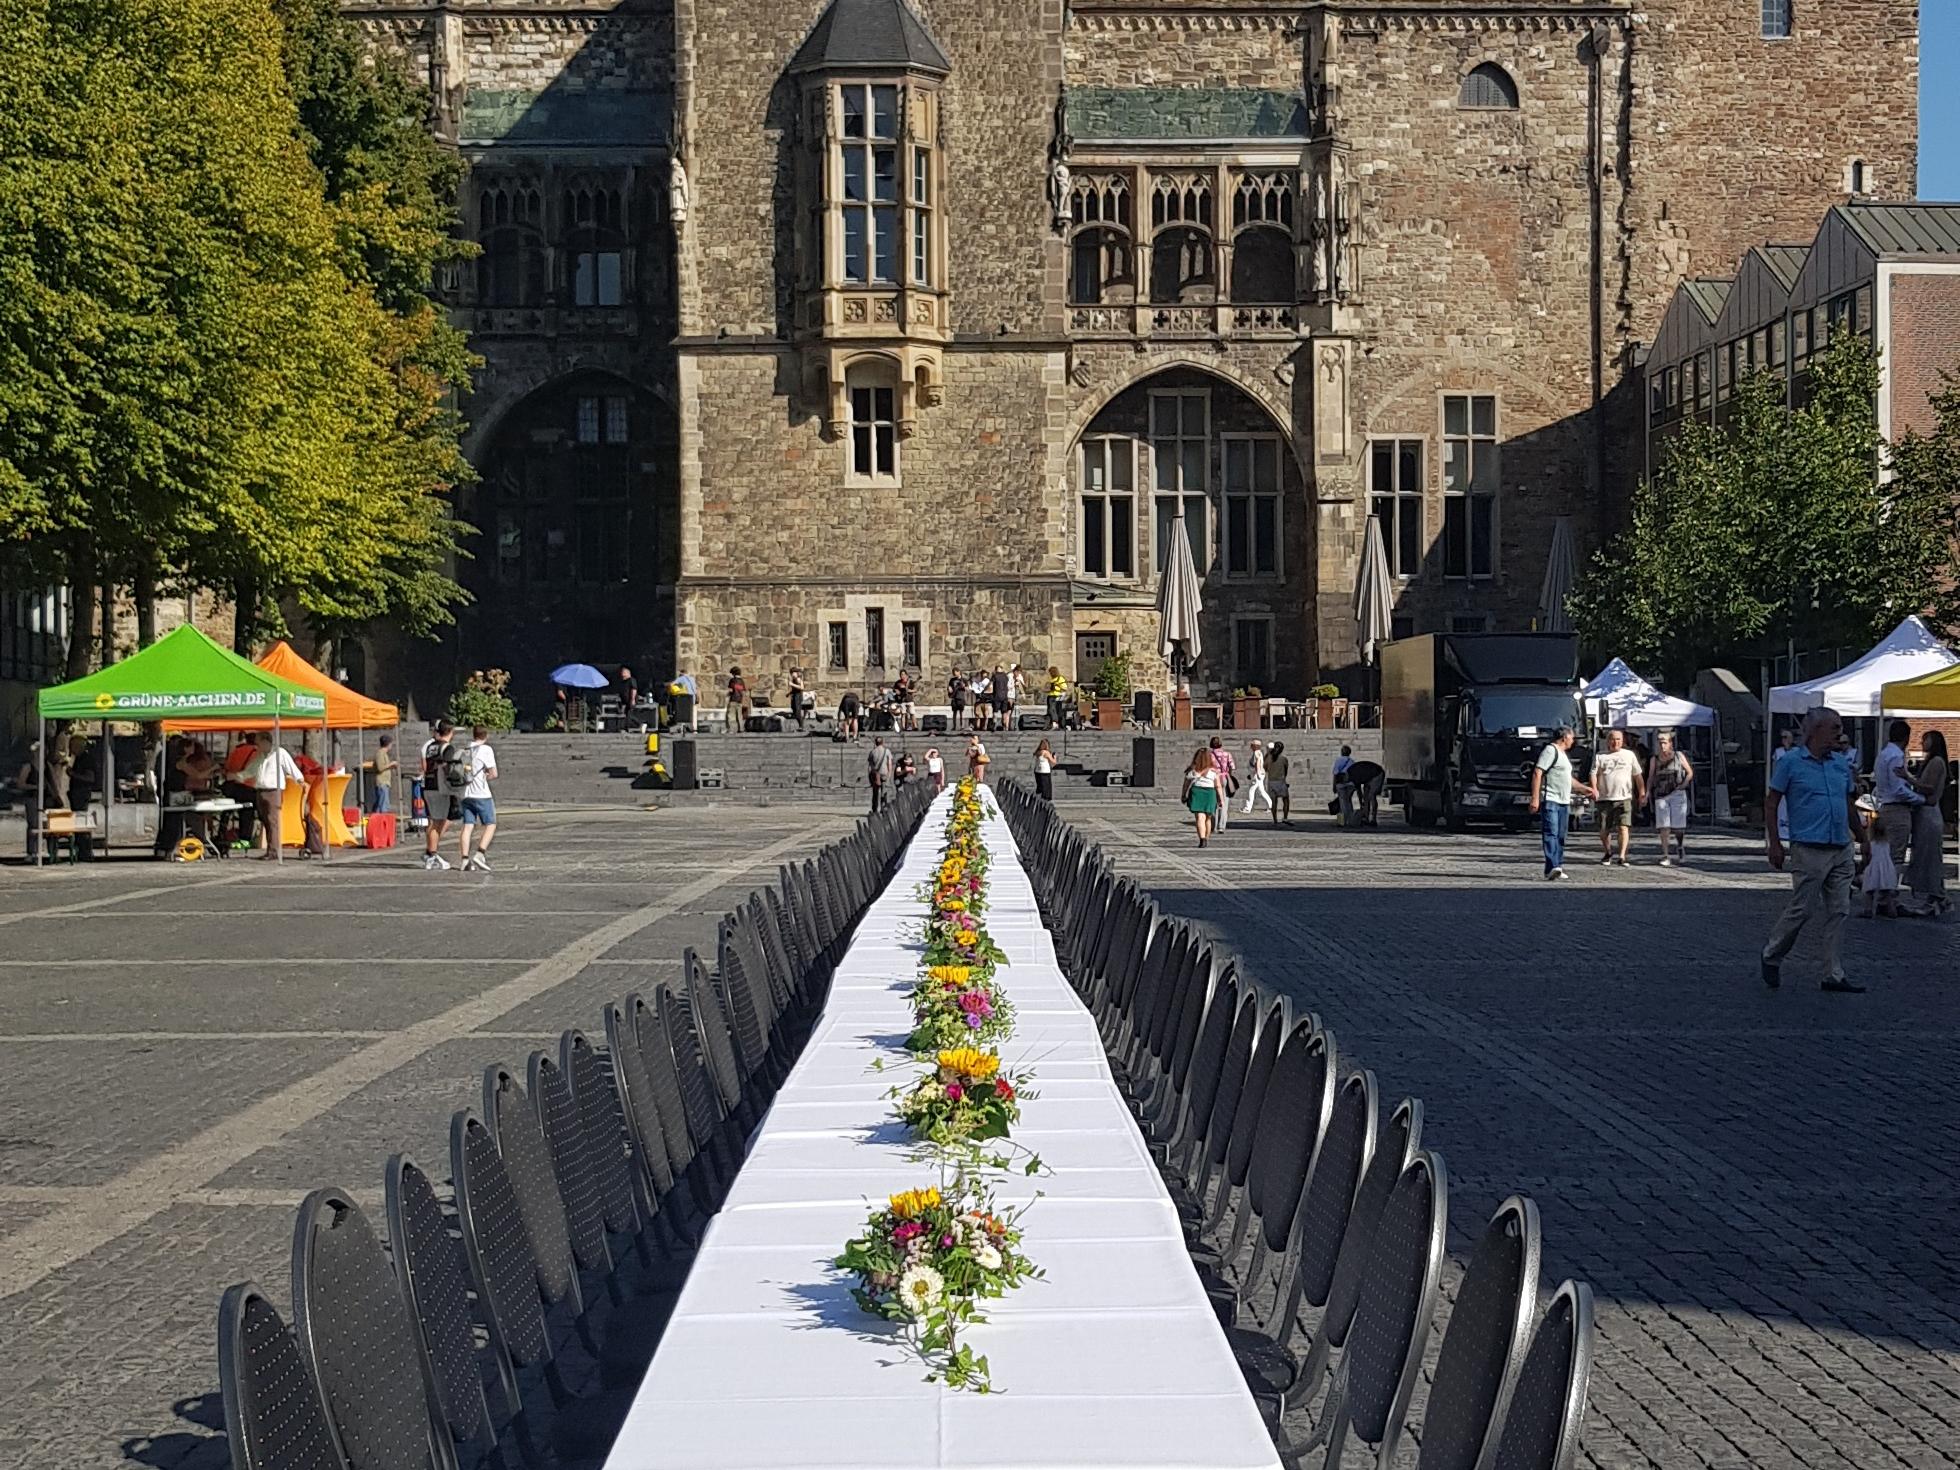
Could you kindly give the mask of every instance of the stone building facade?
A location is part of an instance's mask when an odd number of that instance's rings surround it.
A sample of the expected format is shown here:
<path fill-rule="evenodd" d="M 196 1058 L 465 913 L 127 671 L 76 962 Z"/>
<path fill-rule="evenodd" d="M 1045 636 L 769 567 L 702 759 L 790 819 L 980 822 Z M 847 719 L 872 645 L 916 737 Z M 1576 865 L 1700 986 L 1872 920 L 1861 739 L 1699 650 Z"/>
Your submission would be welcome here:
<path fill-rule="evenodd" d="M 485 255 L 449 289 L 483 359 L 468 446 L 483 475 L 464 513 L 481 532 L 465 574 L 477 596 L 451 657 L 512 667 L 526 690 L 559 658 L 715 676 L 740 664 L 754 690 L 779 694 L 794 665 L 825 700 L 912 668 L 931 690 L 952 670 L 1009 661 L 1086 676 L 1108 652 L 1130 652 L 1157 683 L 1155 573 L 1179 510 L 1202 572 L 1206 623 L 1198 682 L 1292 693 L 1354 675 L 1352 596 L 1368 516 L 1382 518 L 1402 631 L 1530 626 L 1555 523 L 1566 516 L 1584 555 L 1642 460 L 1638 346 L 1653 335 L 1677 282 L 1767 239 L 1794 238 L 1852 186 L 1910 194 L 1917 140 L 1916 0 L 1489 0 L 1277 4 L 1248 0 L 353 0 L 347 9 L 432 85 L 436 125 L 471 161 L 463 214 Z"/>

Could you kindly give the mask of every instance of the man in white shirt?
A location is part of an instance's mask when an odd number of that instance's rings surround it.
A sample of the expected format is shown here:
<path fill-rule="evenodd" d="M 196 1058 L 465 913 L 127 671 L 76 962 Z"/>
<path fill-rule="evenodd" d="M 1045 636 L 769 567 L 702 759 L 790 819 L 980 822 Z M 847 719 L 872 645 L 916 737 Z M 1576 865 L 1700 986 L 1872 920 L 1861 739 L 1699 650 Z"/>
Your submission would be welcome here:
<path fill-rule="evenodd" d="M 487 856 L 496 829 L 495 807 L 490 784 L 498 775 L 494 751 L 488 741 L 488 727 L 479 724 L 472 728 L 470 745 L 467 752 L 467 781 L 460 800 L 460 853 L 462 870 L 491 871 Z M 474 830 L 482 828 L 475 854 L 471 852 Z"/>
<path fill-rule="evenodd" d="M 1595 756 L 1591 783 L 1597 799 L 1602 864 L 1617 861 L 1620 866 L 1627 866 L 1633 811 L 1644 795 L 1645 781 L 1638 757 L 1626 747 L 1624 730 L 1612 728 L 1607 735 L 1607 750 Z M 1619 841 L 1617 860 L 1612 850 L 1615 833 Z"/>
<path fill-rule="evenodd" d="M 1924 796 L 1909 780 L 1907 774 L 1907 748 L 1912 736 L 1908 721 L 1894 719 L 1888 727 L 1886 744 L 1878 754 L 1873 767 L 1873 797 L 1879 804 L 1883 833 L 1897 872 L 1904 874 L 1910 835 L 1915 821 L 1915 808 L 1924 804 Z"/>
<path fill-rule="evenodd" d="M 265 838 L 264 860 L 275 860 L 281 856 L 281 824 L 284 787 L 288 784 L 303 785 L 304 777 L 293 757 L 283 746 L 268 742 L 266 750 L 253 768 L 253 783 L 258 795 L 259 814 Z"/>

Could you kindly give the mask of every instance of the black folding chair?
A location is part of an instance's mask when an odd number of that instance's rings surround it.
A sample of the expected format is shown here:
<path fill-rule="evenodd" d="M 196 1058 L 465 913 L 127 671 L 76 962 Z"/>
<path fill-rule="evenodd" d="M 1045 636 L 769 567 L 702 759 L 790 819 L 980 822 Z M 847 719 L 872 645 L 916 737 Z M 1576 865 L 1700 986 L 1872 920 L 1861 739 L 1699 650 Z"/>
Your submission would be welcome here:
<path fill-rule="evenodd" d="M 1499 1435 L 1525 1359 L 1537 1304 L 1541 1249 L 1539 1211 L 1528 1197 L 1513 1195 L 1502 1203 L 1480 1237 L 1451 1306 L 1423 1415 L 1418 1470 L 1488 1470 L 1496 1455 Z"/>
<path fill-rule="evenodd" d="M 218 1357 L 221 1396 L 233 1470 L 345 1470 L 323 1399 L 309 1363 L 275 1307 L 253 1283 L 239 1283 L 224 1291 L 218 1311 Z"/>
<path fill-rule="evenodd" d="M 1585 1283 L 1562 1281 L 1538 1326 L 1511 1397 L 1492 1470 L 1570 1470 L 1581 1434 L 1587 1403 L 1594 1331 L 1592 1290 Z"/>

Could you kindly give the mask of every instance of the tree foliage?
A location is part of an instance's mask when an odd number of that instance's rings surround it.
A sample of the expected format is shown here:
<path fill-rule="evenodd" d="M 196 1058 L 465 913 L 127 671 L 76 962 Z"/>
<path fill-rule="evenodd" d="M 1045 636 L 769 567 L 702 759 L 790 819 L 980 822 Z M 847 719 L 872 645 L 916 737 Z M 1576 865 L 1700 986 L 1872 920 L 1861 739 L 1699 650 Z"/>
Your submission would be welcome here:
<path fill-rule="evenodd" d="M 467 374 L 463 347 L 417 289 L 443 251 L 434 199 L 448 176 L 426 166 L 402 186 L 387 150 L 350 143 L 333 156 L 302 123 L 282 60 L 285 32 L 265 0 L 12 0 L 0 9 L 0 548 L 34 575 L 81 584 L 174 582 L 243 591 L 242 622 L 283 600 L 320 619 L 351 622 L 384 614 L 431 623 L 459 594 L 443 573 L 456 533 L 446 492 L 465 473 L 449 398 Z"/>
<path fill-rule="evenodd" d="M 1874 639 L 1908 613 L 1925 612 L 1950 623 L 1953 613 L 1955 478 L 1948 472 L 1960 457 L 1960 398 L 1942 410 L 1942 433 L 1889 450 L 1877 432 L 1877 359 L 1865 339 L 1844 334 L 1810 362 L 1807 404 L 1786 409 L 1781 375 L 1764 371 L 1739 380 L 1723 424 L 1684 423 L 1669 444 L 1658 473 L 1636 491 L 1628 526 L 1596 555 L 1567 605 L 1585 642 L 1681 681 L 1711 659 L 1759 656 L 1793 641 L 1800 646 L 1859 645 Z M 1888 458 L 1896 473 L 1881 479 Z"/>

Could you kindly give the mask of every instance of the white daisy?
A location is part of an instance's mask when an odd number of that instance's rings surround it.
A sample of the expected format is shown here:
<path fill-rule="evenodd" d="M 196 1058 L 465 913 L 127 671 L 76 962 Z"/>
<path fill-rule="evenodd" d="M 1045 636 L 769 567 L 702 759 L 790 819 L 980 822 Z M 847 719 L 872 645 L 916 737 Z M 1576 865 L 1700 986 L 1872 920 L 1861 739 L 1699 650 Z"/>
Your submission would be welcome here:
<path fill-rule="evenodd" d="M 998 1270 L 1003 1264 L 1003 1256 L 992 1244 L 981 1244 L 974 1252 L 976 1262 L 985 1270 Z"/>
<path fill-rule="evenodd" d="M 913 1264 L 907 1268 L 900 1278 L 898 1288 L 900 1300 L 904 1303 L 909 1314 L 916 1316 L 922 1315 L 939 1301 L 943 1291 L 943 1279 L 937 1271 L 923 1264 Z"/>

